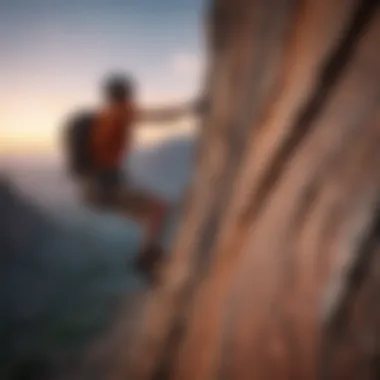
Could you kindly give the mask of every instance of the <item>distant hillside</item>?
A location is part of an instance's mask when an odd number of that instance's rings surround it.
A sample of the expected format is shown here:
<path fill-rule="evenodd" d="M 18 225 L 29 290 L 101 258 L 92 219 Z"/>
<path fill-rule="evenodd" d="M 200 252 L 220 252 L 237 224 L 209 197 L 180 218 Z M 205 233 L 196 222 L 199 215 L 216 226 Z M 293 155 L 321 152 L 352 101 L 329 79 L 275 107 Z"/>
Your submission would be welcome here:
<path fill-rule="evenodd" d="M 130 225 L 112 215 L 95 223 L 97 216 L 93 215 L 87 220 L 83 219 L 66 223 L 41 210 L 30 202 L 22 197 L 4 180 L 0 180 L 0 334 L 2 342 L 0 348 L 0 376 L 10 364 L 17 365 L 33 358 L 49 358 L 83 349 L 111 324 L 117 314 L 118 309 L 128 293 L 136 291 L 144 285 L 143 279 L 134 271 L 133 262 L 138 246 L 138 240 L 131 238 Z"/>
<path fill-rule="evenodd" d="M 153 190 L 159 194 L 171 200 L 178 200 L 181 196 L 188 185 L 193 167 L 193 163 L 195 151 L 195 139 L 187 137 L 179 137 L 164 142 L 154 147 L 138 150 L 133 153 L 130 159 L 129 166 L 133 178 L 139 185 Z"/>

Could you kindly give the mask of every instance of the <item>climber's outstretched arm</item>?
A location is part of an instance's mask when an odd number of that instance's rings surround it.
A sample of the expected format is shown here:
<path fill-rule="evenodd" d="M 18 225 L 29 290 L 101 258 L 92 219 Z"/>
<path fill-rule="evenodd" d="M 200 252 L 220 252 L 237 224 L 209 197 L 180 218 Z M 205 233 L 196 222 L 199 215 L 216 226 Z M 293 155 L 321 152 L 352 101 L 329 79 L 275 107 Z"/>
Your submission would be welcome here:
<path fill-rule="evenodd" d="M 203 99 L 187 103 L 174 106 L 158 108 L 154 109 L 142 109 L 138 111 L 137 116 L 137 121 L 144 123 L 166 123 L 175 121 L 183 117 L 188 116 L 195 116 L 200 114 L 204 103 Z"/>

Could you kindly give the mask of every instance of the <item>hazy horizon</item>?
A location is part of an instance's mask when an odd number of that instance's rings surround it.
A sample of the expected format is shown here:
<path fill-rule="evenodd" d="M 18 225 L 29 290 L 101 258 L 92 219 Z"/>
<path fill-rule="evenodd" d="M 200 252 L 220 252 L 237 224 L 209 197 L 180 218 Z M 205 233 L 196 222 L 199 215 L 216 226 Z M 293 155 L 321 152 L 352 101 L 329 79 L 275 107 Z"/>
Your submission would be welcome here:
<path fill-rule="evenodd" d="M 175 137 L 165 139 L 159 143 L 151 145 L 135 147 L 128 158 L 126 157 L 124 164 L 124 171 L 137 186 L 148 189 L 175 203 L 179 201 L 183 192 L 188 184 L 191 174 L 196 137 L 192 135 L 183 136 L 179 134 Z M 47 153 L 31 154 L 18 154 L 13 153 L 0 155 L 0 174 L 6 174 L 22 193 L 30 197 L 35 201 L 50 208 L 56 208 L 66 204 L 75 207 L 79 205 L 76 183 L 66 174 L 64 158 L 58 154 L 52 155 Z"/>

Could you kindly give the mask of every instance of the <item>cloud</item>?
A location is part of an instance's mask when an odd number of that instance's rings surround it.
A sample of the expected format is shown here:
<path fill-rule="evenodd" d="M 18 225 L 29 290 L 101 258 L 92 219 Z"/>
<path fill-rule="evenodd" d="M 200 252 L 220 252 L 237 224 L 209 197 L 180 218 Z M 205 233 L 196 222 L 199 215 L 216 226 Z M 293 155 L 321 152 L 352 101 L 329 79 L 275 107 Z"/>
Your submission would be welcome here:
<path fill-rule="evenodd" d="M 201 58 L 199 55 L 192 53 L 176 53 L 172 58 L 171 66 L 174 71 L 179 74 L 194 77 L 198 77 L 201 73 L 203 69 L 203 63 Z"/>

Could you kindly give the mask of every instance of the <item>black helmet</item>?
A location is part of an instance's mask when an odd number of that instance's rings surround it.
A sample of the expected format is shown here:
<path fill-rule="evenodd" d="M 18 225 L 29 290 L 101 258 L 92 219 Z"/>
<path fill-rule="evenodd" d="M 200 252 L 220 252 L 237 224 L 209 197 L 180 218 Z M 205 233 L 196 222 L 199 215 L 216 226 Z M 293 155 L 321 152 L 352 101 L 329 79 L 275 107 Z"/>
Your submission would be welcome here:
<path fill-rule="evenodd" d="M 111 74 L 105 81 L 103 89 L 105 97 L 109 100 L 114 101 L 123 101 L 129 97 L 133 94 L 134 86 L 132 80 L 129 76 L 121 74 Z"/>

